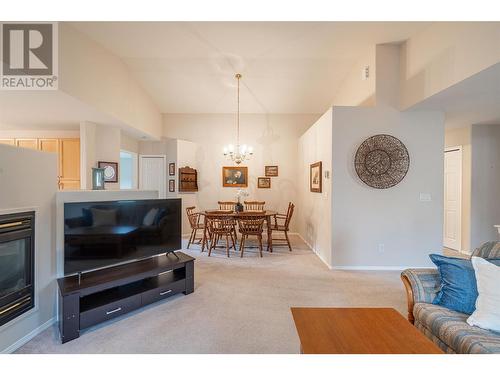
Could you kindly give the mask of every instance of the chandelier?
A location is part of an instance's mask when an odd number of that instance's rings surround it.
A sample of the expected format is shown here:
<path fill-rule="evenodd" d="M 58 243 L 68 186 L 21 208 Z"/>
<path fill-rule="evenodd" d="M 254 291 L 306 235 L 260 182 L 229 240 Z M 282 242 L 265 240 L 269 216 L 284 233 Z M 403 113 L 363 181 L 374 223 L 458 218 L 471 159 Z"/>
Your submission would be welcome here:
<path fill-rule="evenodd" d="M 237 142 L 235 147 L 233 144 L 226 145 L 223 152 L 225 157 L 230 160 L 239 165 L 241 163 L 246 160 L 249 160 L 253 153 L 253 148 L 246 145 L 247 144 L 240 145 L 239 130 L 240 132 L 240 80 L 242 76 L 238 73 L 235 77 L 237 80 Z"/>

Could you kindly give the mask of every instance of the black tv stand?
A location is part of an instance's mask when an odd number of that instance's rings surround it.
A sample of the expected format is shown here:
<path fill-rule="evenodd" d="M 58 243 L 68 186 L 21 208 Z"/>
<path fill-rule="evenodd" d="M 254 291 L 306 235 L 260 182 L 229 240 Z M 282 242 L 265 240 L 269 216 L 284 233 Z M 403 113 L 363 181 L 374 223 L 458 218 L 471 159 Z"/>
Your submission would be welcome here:
<path fill-rule="evenodd" d="M 176 253 L 175 250 L 168 250 L 165 254 L 168 258 L 169 254 L 173 254 L 177 259 L 180 259 Z"/>
<path fill-rule="evenodd" d="M 61 340 L 64 343 L 79 337 L 80 331 L 102 322 L 127 313 L 141 307 L 162 300 L 178 293 L 191 294 L 194 290 L 194 263 L 195 259 L 181 252 L 168 252 L 163 256 L 157 256 L 143 260 L 92 272 L 86 273 L 83 279 L 80 274 L 58 279 L 59 293 L 59 325 Z M 168 256 L 173 253 L 175 257 Z"/>

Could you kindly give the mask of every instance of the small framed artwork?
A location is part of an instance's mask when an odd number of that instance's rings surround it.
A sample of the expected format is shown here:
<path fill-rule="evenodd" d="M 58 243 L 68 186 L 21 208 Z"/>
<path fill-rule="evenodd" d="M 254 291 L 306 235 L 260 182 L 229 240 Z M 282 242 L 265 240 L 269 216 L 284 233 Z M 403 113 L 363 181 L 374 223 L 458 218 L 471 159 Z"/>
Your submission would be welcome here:
<path fill-rule="evenodd" d="M 223 187 L 248 187 L 248 167 L 242 167 L 238 166 L 236 167 L 222 167 L 222 177 Z"/>
<path fill-rule="evenodd" d="M 265 176 L 268 177 L 278 177 L 279 173 L 278 172 L 278 166 L 265 166 Z"/>
<path fill-rule="evenodd" d="M 175 192 L 175 181 L 174 179 L 170 179 L 169 182 L 169 192 Z"/>
<path fill-rule="evenodd" d="M 169 176 L 174 176 L 175 174 L 175 163 L 169 163 Z"/>
<path fill-rule="evenodd" d="M 322 163 L 321 161 L 310 165 L 310 191 L 312 192 L 321 193 L 322 191 Z"/>
<path fill-rule="evenodd" d="M 267 177 L 259 177 L 258 180 L 258 188 L 266 189 L 271 188 L 271 178 Z"/>
<path fill-rule="evenodd" d="M 112 162 L 98 161 L 98 168 L 100 168 L 104 169 L 104 180 L 105 182 L 116 183 L 118 182 L 118 163 L 116 162 Z"/>

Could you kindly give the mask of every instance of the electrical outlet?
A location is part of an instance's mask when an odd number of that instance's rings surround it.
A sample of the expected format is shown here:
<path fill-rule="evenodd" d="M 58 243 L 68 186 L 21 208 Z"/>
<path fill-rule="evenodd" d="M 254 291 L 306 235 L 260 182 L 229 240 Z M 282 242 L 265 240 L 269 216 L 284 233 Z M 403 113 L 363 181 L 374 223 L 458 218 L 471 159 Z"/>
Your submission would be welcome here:
<path fill-rule="evenodd" d="M 378 245 L 378 249 L 379 253 L 384 253 L 385 251 L 385 244 L 382 243 Z"/>

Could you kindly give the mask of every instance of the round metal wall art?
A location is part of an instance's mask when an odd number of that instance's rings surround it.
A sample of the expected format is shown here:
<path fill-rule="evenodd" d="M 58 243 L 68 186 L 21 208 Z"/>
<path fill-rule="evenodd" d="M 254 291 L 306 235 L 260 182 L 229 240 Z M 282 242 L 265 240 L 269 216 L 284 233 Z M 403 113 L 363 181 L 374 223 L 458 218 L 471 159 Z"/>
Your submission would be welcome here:
<path fill-rule="evenodd" d="M 371 137 L 365 140 L 359 147 L 355 156 L 355 166 L 356 172 L 360 179 L 366 184 L 371 187 L 379 189 L 386 189 L 394 186 L 403 180 L 407 173 L 409 168 L 410 160 L 407 149 L 403 143 L 398 139 L 390 135 L 380 134 Z"/>

